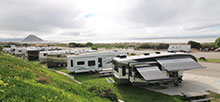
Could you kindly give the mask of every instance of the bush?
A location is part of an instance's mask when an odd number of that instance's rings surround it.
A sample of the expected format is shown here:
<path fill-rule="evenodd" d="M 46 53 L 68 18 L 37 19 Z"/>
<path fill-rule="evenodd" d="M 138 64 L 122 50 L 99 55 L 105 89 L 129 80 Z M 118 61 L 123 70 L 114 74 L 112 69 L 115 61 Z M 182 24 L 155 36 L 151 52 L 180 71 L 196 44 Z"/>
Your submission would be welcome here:
<path fill-rule="evenodd" d="M 220 47 L 220 37 L 216 39 L 215 42 L 215 47 L 218 47 L 216 48 Z"/>
<path fill-rule="evenodd" d="M 89 42 L 87 42 L 86 45 L 88 47 L 92 47 L 93 45 L 93 43 Z"/>
<path fill-rule="evenodd" d="M 114 102 L 118 102 L 118 99 L 116 94 L 114 93 L 112 88 L 102 87 L 95 85 L 91 87 L 88 89 L 90 92 L 96 93 L 94 94 L 97 95 L 97 96 L 107 98 Z"/>
<path fill-rule="evenodd" d="M 200 43 L 193 41 L 189 41 L 187 44 L 191 45 L 192 48 L 200 49 L 202 46 Z"/>
<path fill-rule="evenodd" d="M 0 51 L 3 51 L 3 47 L 4 46 L 0 45 Z"/>
<path fill-rule="evenodd" d="M 94 50 L 98 50 L 97 46 L 92 46 L 91 49 Z"/>
<path fill-rule="evenodd" d="M 48 76 L 41 75 L 37 81 L 37 82 L 42 83 L 50 83 L 52 81 L 50 79 L 52 78 Z"/>
<path fill-rule="evenodd" d="M 164 43 L 160 43 L 158 46 L 158 49 L 168 49 L 169 45 L 169 44 Z"/>
<path fill-rule="evenodd" d="M 215 48 L 215 44 L 213 43 L 202 43 L 202 47 L 203 49 L 207 49 L 213 51 Z"/>
<path fill-rule="evenodd" d="M 140 43 L 142 44 L 137 44 L 135 48 L 138 49 L 143 49 L 152 48 L 152 46 L 148 43 Z"/>

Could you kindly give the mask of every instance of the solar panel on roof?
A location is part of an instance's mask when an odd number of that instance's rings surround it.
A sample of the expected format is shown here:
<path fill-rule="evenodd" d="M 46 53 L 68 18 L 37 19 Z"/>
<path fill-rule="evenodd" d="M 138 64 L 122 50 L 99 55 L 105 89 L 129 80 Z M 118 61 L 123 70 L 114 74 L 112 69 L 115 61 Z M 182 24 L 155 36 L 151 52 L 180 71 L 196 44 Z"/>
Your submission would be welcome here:
<path fill-rule="evenodd" d="M 169 71 L 181 70 L 196 69 L 201 68 L 205 68 L 205 67 L 201 65 L 197 62 L 191 58 L 187 57 L 188 58 L 176 58 L 172 59 L 162 58 L 158 58 L 156 59 L 158 62 L 159 63 L 166 69 Z"/>
<path fill-rule="evenodd" d="M 167 77 L 166 74 L 165 74 L 161 71 L 160 70 L 157 66 L 149 66 L 151 67 L 147 67 L 137 68 L 138 72 L 142 75 L 144 79 L 148 81 L 151 80 L 157 80 L 168 79 L 168 75 Z"/>

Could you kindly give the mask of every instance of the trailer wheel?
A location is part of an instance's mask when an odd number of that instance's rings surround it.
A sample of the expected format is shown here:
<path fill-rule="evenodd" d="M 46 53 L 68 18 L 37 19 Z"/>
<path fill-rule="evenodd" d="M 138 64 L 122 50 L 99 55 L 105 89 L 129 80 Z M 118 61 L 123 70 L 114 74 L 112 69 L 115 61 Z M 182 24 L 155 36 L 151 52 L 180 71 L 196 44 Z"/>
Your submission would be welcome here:
<path fill-rule="evenodd" d="M 59 63 L 58 62 L 57 67 L 61 67 L 63 66 Z"/>
<path fill-rule="evenodd" d="M 65 67 L 68 65 L 65 63 L 63 63 L 62 66 Z"/>

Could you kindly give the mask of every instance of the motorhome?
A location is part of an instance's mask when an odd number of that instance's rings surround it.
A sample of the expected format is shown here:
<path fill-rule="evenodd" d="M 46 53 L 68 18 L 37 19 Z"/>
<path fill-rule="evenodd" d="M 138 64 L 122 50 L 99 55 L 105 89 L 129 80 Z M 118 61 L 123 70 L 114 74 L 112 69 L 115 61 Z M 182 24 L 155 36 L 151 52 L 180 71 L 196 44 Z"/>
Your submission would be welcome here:
<path fill-rule="evenodd" d="M 191 50 L 191 45 L 169 45 L 168 50 L 168 52 L 190 52 Z"/>
<path fill-rule="evenodd" d="M 107 68 L 112 68 L 112 59 L 117 56 L 122 54 L 126 54 L 127 53 L 119 52 L 94 52 L 92 53 L 88 53 L 77 55 L 72 55 L 67 57 L 67 71 L 70 72 L 80 73 L 85 72 L 91 72 L 100 71 Z"/>
<path fill-rule="evenodd" d="M 185 70 L 196 69 L 201 68 L 205 68 L 205 67 L 199 64 L 194 56 L 190 54 L 184 53 L 161 53 L 157 52 L 157 53 L 148 54 L 136 56 L 118 57 L 114 58 L 113 61 L 113 74 L 115 79 L 120 83 L 133 83 L 131 84 L 136 85 L 140 84 L 143 85 L 155 83 L 163 83 L 174 82 L 176 86 L 177 85 L 182 82 L 183 72 Z"/>

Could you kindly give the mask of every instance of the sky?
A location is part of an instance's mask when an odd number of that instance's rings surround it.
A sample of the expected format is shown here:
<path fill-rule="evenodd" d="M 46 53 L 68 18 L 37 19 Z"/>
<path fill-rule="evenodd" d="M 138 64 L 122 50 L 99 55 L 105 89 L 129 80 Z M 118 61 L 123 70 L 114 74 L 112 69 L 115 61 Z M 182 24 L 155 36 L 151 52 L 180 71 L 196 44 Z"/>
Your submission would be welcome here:
<path fill-rule="evenodd" d="M 220 33 L 220 0 L 0 0 L 0 35 L 1 39 L 21 39 L 31 34 L 33 34 L 45 40 L 59 42 L 72 42 L 89 41 L 93 42 L 98 41 L 111 41 L 138 38 L 164 37 L 193 36 L 198 36 L 203 35 L 207 36 Z"/>

